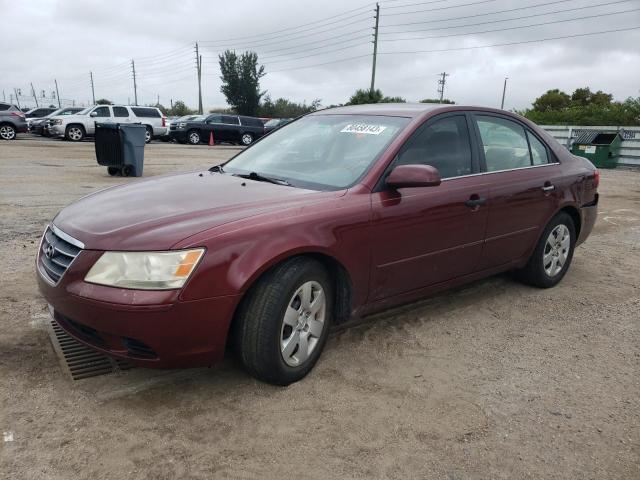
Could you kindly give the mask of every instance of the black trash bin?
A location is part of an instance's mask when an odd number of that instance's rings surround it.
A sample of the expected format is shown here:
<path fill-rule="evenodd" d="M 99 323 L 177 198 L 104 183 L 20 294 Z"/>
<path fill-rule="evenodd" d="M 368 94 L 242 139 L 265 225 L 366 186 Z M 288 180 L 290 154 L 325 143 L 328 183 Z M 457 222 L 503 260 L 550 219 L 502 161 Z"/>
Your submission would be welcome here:
<path fill-rule="evenodd" d="M 146 127 L 140 124 L 104 123 L 96 123 L 95 130 L 95 148 L 98 165 L 106 166 L 110 175 L 134 176 L 138 177 L 143 175 L 144 152 Z"/>

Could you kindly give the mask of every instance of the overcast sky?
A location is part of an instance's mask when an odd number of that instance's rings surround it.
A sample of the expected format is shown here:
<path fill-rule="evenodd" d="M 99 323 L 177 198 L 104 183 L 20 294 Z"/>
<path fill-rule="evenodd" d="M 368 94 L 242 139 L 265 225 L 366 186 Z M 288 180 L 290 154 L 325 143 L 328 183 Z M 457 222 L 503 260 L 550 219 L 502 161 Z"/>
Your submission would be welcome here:
<path fill-rule="evenodd" d="M 136 61 L 139 104 L 155 103 L 158 94 L 162 105 L 180 99 L 192 107 L 198 106 L 194 42 L 199 41 L 203 58 L 203 96 L 205 108 L 225 106 L 221 92 L 216 53 L 226 48 L 257 51 L 267 73 L 260 84 L 274 98 L 283 97 L 300 102 L 321 98 L 323 105 L 345 102 L 356 88 L 369 88 L 375 3 L 364 0 L 324 0 L 320 2 L 285 0 L 237 0 L 233 1 L 179 0 L 136 0 L 30 1 L 0 0 L 3 47 L 0 56 L 0 85 L 7 100 L 16 87 L 29 96 L 32 82 L 39 97 L 44 89 L 49 98 L 58 79 L 61 98 L 86 103 L 92 99 L 88 73 L 93 70 L 96 99 L 104 97 L 123 104 L 134 99 L 130 60 Z M 640 96 L 640 27 L 640 6 L 640 0 L 619 1 L 603 0 L 384 0 L 380 2 L 380 36 L 376 84 L 386 95 L 401 96 L 410 101 L 437 96 L 438 72 L 448 72 L 444 96 L 462 104 L 499 106 L 504 78 L 509 76 L 505 109 L 523 109 L 544 91 L 555 87 L 570 92 L 583 85 L 613 93 L 616 99 Z M 484 48 L 467 48 L 623 29 L 619 32 Z M 22 104 L 33 104 L 33 100 L 21 97 Z"/>

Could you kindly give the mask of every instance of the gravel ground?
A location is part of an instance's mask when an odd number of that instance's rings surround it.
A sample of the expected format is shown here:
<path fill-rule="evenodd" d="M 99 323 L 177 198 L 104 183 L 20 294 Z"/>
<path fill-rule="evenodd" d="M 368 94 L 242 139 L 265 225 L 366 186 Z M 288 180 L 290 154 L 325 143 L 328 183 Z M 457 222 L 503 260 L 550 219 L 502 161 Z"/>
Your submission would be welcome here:
<path fill-rule="evenodd" d="M 505 275 L 487 279 L 449 293 L 360 321 L 334 332 L 317 367 L 305 380 L 286 388 L 267 386 L 248 377 L 232 359 L 210 369 L 163 372 L 140 369 L 73 382 L 62 373 L 45 329 L 46 309 L 34 283 L 34 257 L 44 225 L 67 203 L 100 188 L 134 179 L 110 178 L 95 162 L 92 144 L 25 139 L 0 144 L 0 425 L 4 440 L 0 445 L 0 478 L 15 479 L 180 479 L 230 478 L 253 479 L 299 478 L 570 479 L 639 479 L 640 470 L 640 171 L 602 171 L 601 212 L 592 236 L 576 252 L 572 266 L 562 283 L 552 290 L 539 290 L 521 285 Z M 207 167 L 232 155 L 237 149 L 222 147 L 195 147 L 154 143 L 146 148 L 145 176 Z"/>

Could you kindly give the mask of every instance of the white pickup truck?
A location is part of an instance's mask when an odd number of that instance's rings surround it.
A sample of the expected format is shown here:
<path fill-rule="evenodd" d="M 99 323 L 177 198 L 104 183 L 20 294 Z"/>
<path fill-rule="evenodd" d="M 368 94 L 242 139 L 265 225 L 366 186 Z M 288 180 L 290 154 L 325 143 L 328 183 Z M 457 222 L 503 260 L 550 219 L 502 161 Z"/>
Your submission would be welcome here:
<path fill-rule="evenodd" d="M 167 134 L 168 128 L 166 118 L 158 108 L 152 107 L 108 105 L 96 105 L 85 109 L 73 115 L 59 116 L 52 117 L 49 121 L 49 131 L 51 136 L 64 138 L 71 141 L 81 141 L 87 137 L 93 136 L 95 132 L 95 123 L 138 123 L 146 126 L 146 143 L 150 142 L 153 138 L 160 137 Z"/>

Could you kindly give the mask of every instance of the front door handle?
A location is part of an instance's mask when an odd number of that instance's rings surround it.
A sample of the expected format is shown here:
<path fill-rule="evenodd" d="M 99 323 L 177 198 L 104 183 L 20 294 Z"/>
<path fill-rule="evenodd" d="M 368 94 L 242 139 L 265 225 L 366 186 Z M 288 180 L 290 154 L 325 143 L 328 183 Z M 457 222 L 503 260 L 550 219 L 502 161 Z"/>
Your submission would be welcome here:
<path fill-rule="evenodd" d="M 555 186 L 547 182 L 542 188 L 543 192 L 547 193 L 552 191 L 555 190 Z"/>
<path fill-rule="evenodd" d="M 468 208 L 476 209 L 482 205 L 486 204 L 487 199 L 483 198 L 476 194 L 474 194 L 466 201 L 465 202 L 465 206 L 470 207 Z"/>

